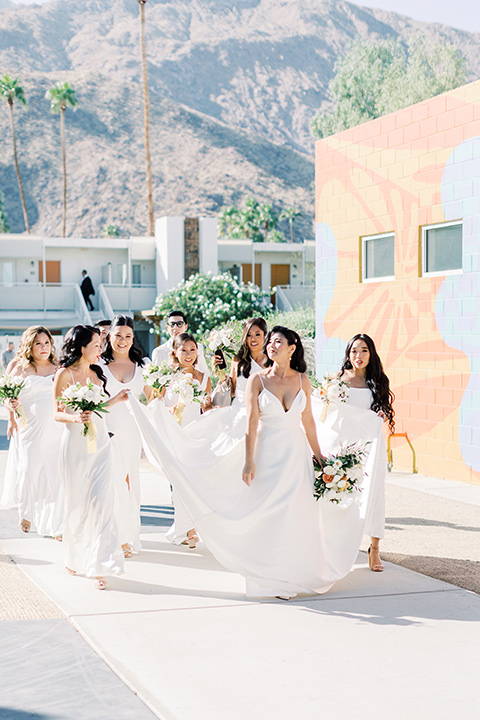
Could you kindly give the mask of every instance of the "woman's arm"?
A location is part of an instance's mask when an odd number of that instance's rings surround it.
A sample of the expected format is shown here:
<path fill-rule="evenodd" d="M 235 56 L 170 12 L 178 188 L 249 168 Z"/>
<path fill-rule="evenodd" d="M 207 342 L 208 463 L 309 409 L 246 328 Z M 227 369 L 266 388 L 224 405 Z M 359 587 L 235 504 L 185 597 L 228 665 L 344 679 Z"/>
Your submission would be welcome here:
<path fill-rule="evenodd" d="M 59 422 L 66 423 L 85 423 L 91 420 L 92 413 L 89 411 L 71 413 L 67 413 L 65 408 L 59 399 L 63 392 L 70 385 L 70 379 L 69 372 L 64 368 L 63 368 L 56 372 L 53 387 L 54 419 Z"/>
<path fill-rule="evenodd" d="M 129 394 L 128 396 L 129 391 L 128 389 L 124 389 L 108 400 L 106 404 L 108 409 L 109 408 L 113 407 L 116 405 L 121 402 L 126 402 L 124 401 L 128 400 Z"/>
<path fill-rule="evenodd" d="M 231 384 L 231 398 L 235 397 L 236 389 L 237 374 L 238 364 L 239 363 L 234 360 L 232 360 L 231 364 L 229 378 L 230 376 Z"/>
<path fill-rule="evenodd" d="M 260 413 L 258 399 L 261 388 L 261 381 L 257 374 L 249 377 L 246 389 L 246 398 L 247 426 L 245 438 L 246 450 L 246 457 L 242 475 L 243 483 L 244 481 L 249 487 L 254 479 L 255 473 L 254 453 Z"/>
<path fill-rule="evenodd" d="M 315 421 L 313 417 L 311 405 L 311 385 L 307 375 L 302 375 L 302 387 L 306 396 L 306 406 L 301 417 L 307 440 L 313 453 L 320 463 L 324 459 L 318 441 L 316 426 Z"/>

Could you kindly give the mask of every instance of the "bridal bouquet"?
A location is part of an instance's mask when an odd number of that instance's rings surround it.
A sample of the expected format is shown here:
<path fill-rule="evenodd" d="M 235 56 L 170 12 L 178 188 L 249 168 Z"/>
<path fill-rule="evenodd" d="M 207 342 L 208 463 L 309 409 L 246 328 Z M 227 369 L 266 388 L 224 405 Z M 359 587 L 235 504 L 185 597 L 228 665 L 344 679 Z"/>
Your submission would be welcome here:
<path fill-rule="evenodd" d="M 347 381 L 342 380 L 337 376 L 325 374 L 322 381 L 315 386 L 312 392 L 315 397 L 319 397 L 325 405 L 321 414 L 320 421 L 324 423 L 328 410 L 329 403 L 346 402 L 348 396 L 350 385 Z"/>
<path fill-rule="evenodd" d="M 169 390 L 178 395 L 178 402 L 176 406 L 174 415 L 180 425 L 185 406 L 194 402 L 201 403 L 205 394 L 201 389 L 201 385 L 199 381 L 195 379 L 188 373 L 176 372 L 168 384 Z"/>
<path fill-rule="evenodd" d="M 141 371 L 144 379 L 145 385 L 153 389 L 153 397 L 159 397 L 160 393 L 169 383 L 176 371 L 173 367 L 169 366 L 166 362 L 163 362 L 158 365 L 150 364 Z"/>
<path fill-rule="evenodd" d="M 78 382 L 74 385 L 68 386 L 57 400 L 67 407 L 75 411 L 90 411 L 100 417 L 102 413 L 108 412 L 108 400 L 100 387 L 88 379 L 86 385 L 82 385 Z M 87 452 L 91 454 L 96 452 L 96 427 L 92 419 L 83 424 L 83 434 L 87 439 Z"/>
<path fill-rule="evenodd" d="M 214 354 L 218 353 L 223 355 L 225 359 L 231 359 L 234 353 L 233 344 L 234 344 L 233 333 L 231 329 L 225 328 L 217 330 L 212 330 L 207 338 L 208 347 Z M 217 365 L 214 373 L 218 375 L 220 383 L 224 381 L 226 376 L 226 368 L 219 368 Z"/>
<path fill-rule="evenodd" d="M 357 492 L 361 492 L 360 484 L 364 476 L 363 466 L 367 453 L 367 443 L 355 443 L 348 445 L 342 445 L 339 452 L 326 458 L 322 466 L 315 457 L 313 458 L 314 472 L 314 495 L 315 499 L 324 498 L 336 504 L 346 499 L 348 495 Z"/>
<path fill-rule="evenodd" d="M 18 399 L 21 390 L 26 386 L 23 378 L 18 376 L 16 377 L 9 375 L 5 375 L 0 378 L 0 400 Z M 20 403 L 14 411 L 19 419 L 19 423 L 22 428 L 26 426 L 26 418 L 25 411 Z"/>

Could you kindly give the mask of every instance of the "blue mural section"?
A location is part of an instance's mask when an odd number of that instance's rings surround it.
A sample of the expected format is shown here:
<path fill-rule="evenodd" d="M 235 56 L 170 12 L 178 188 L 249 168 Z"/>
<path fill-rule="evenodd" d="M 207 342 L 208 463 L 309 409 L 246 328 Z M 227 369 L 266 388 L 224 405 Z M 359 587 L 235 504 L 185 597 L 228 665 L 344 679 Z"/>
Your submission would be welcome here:
<path fill-rule="evenodd" d="M 459 441 L 463 458 L 466 464 L 475 471 L 480 471 L 480 231 L 480 137 L 473 137 L 455 148 L 446 164 L 442 179 L 441 188 L 442 205 L 446 221 L 463 220 L 463 273 L 447 276 L 441 286 L 435 303 L 435 315 L 439 330 L 448 345 L 462 351 L 469 358 L 471 370 L 470 380 L 462 398 L 459 420 Z"/>
<path fill-rule="evenodd" d="M 330 338 L 325 334 L 324 321 L 333 298 L 337 277 L 338 258 L 337 253 L 337 242 L 332 228 L 327 223 L 317 223 L 316 228 L 316 359 L 316 366 L 317 378 L 322 378 L 325 373 L 336 372 L 340 367 L 344 354 L 346 344 L 344 340 L 334 337 Z"/>

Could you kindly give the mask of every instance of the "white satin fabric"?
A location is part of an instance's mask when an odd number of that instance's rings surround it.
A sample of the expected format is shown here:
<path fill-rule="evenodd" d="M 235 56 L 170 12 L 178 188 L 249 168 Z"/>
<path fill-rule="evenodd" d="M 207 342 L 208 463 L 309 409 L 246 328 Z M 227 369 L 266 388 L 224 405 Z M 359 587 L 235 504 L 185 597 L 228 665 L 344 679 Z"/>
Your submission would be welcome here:
<path fill-rule="evenodd" d="M 220 563 L 245 577 L 247 595 L 255 597 L 292 597 L 299 593 L 323 593 L 350 570 L 357 555 L 359 542 L 356 534 L 337 530 L 333 543 L 341 541 L 344 552 L 330 552 L 331 543 L 326 542 L 320 503 L 313 498 L 313 471 L 311 454 L 300 420 L 307 400 L 301 387 L 287 413 L 277 397 L 265 388 L 259 395 L 260 423 L 255 452 L 256 477 L 251 488 L 241 482 L 245 453 L 243 434 L 236 442 L 228 440 L 229 449 L 225 452 L 216 452 L 215 447 L 222 439 L 206 442 L 200 427 L 204 417 L 187 429 L 195 429 L 197 437 L 180 429 L 168 411 L 159 404 L 146 410 L 132 399 L 131 404 L 144 440 L 144 446 L 151 461 L 160 468 L 175 487 L 205 543 Z M 223 410 L 206 413 L 205 423 L 210 423 L 209 417 Z M 345 516 L 333 506 L 339 519 Z"/>
<path fill-rule="evenodd" d="M 114 516 L 114 491 L 112 481 L 112 447 L 105 420 L 93 415 L 96 431 L 97 452 L 91 454 L 87 454 L 87 439 L 82 435 L 83 423 L 65 423 L 61 445 L 61 460 L 63 476 L 65 481 L 65 520 L 63 538 L 66 566 L 80 574 L 90 577 L 99 577 L 119 574 L 123 572 L 124 560 Z"/>
<path fill-rule="evenodd" d="M 18 450 L 18 430 L 14 435 L 10 437 L 9 443 L 9 447 L 5 472 L 3 489 L 0 504 L 0 508 L 11 508 L 17 506 L 19 501 L 18 496 L 18 467 L 19 463 Z"/>
<path fill-rule="evenodd" d="M 317 433 L 322 453 L 326 455 L 337 452 L 343 443 L 368 442 L 368 455 L 364 468 L 364 477 L 361 494 L 357 495 L 351 507 L 340 509 L 343 514 L 342 523 L 352 533 L 357 533 L 359 546 L 363 534 L 379 538 L 384 538 L 385 512 L 385 483 L 387 468 L 387 461 L 385 441 L 383 433 L 383 421 L 375 412 L 371 411 L 372 395 L 368 388 L 358 388 L 350 387 L 346 402 L 338 402 L 330 405 L 325 422 L 319 421 L 324 405 L 319 399 L 312 397 L 312 408 L 317 427 Z M 321 510 L 326 529 L 327 538 L 337 538 L 338 525 L 336 507 L 332 511 L 331 503 L 321 502 Z"/>
<path fill-rule="evenodd" d="M 124 401 L 113 406 L 105 418 L 107 430 L 114 434 L 111 439 L 112 451 L 112 478 L 115 494 L 115 517 L 121 544 L 129 544 L 135 552 L 141 551 L 140 532 L 141 527 L 140 512 L 140 464 L 142 448 L 142 440 L 136 423 L 130 409 Z M 133 396 L 138 400 L 144 389 L 144 382 L 140 366 L 136 366 L 133 378 L 128 382 L 123 383 L 115 378 L 108 365 L 101 365 L 107 380 L 107 388 L 111 398 L 127 387 Z"/>
<path fill-rule="evenodd" d="M 26 414 L 26 426 L 18 429 L 17 452 L 18 469 L 16 495 L 20 519 L 29 520 L 37 533 L 44 536 L 58 536 L 62 534 L 64 509 L 63 487 L 60 470 L 59 449 L 62 433 L 60 425 L 54 420 L 52 393 L 54 374 L 48 376 L 28 375 L 25 379 L 25 385 L 18 397 Z"/>

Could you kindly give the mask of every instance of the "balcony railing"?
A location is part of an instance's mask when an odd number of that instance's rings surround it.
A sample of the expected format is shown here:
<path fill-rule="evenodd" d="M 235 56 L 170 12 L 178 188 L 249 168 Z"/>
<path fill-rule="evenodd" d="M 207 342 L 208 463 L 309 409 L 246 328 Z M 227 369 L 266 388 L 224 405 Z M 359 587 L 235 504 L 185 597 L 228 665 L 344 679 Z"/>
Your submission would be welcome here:
<path fill-rule="evenodd" d="M 108 301 L 114 314 L 120 312 L 133 313 L 152 308 L 156 299 L 156 285 L 129 286 L 114 284 L 102 284 L 100 287 L 100 305 L 102 312 L 106 312 L 108 308 Z M 106 307 L 102 307 L 102 297 L 105 306 Z"/>
<path fill-rule="evenodd" d="M 308 307 L 314 305 L 315 291 L 315 286 L 304 286 L 280 285 L 276 287 L 276 306 L 278 310 L 285 311 L 301 307 Z"/>

